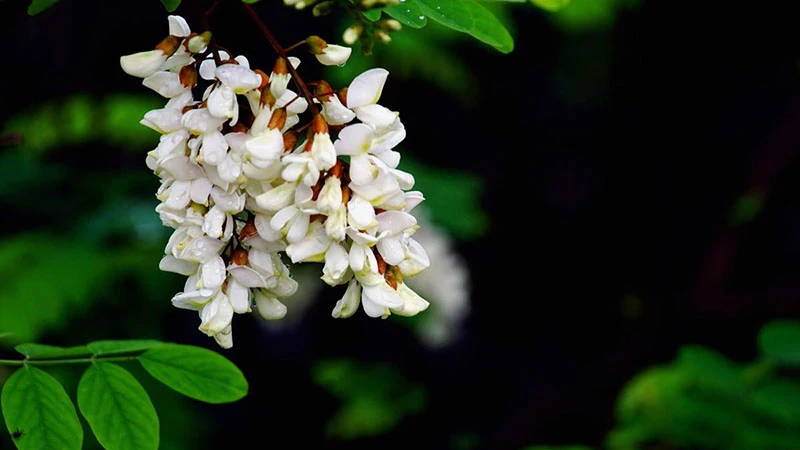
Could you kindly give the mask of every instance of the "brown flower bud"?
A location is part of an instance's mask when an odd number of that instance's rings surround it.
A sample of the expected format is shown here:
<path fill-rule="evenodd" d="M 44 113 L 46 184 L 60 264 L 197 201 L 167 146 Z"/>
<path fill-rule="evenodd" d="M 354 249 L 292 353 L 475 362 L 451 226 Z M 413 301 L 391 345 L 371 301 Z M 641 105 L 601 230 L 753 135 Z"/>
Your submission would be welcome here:
<path fill-rule="evenodd" d="M 268 129 L 277 129 L 281 130 L 285 126 L 287 115 L 286 108 L 279 108 L 274 110 L 268 124 Z"/>
<path fill-rule="evenodd" d="M 288 62 L 285 58 L 279 57 L 276 61 L 273 67 L 273 72 L 276 74 L 287 74 L 289 73 L 288 66 Z"/>
<path fill-rule="evenodd" d="M 347 97 L 348 89 L 349 88 L 345 87 L 341 89 L 340 89 L 337 95 L 338 95 L 339 98 L 343 105 L 347 107 Z"/>
<path fill-rule="evenodd" d="M 315 55 L 324 54 L 323 50 L 328 46 L 327 42 L 318 36 L 312 35 L 306 38 L 305 42 L 310 52 Z"/>
<path fill-rule="evenodd" d="M 188 88 L 192 88 L 196 85 L 197 81 L 198 74 L 196 68 L 192 64 L 182 67 L 179 73 L 179 79 L 182 85 Z"/>
<path fill-rule="evenodd" d="M 284 148 L 284 152 L 292 152 L 297 144 L 298 138 L 298 133 L 295 131 L 289 131 L 283 134 Z"/>
<path fill-rule="evenodd" d="M 239 234 L 239 240 L 244 241 L 249 238 L 257 235 L 258 233 L 257 229 L 255 225 L 255 219 L 251 217 L 246 223 L 242 229 Z"/>
<path fill-rule="evenodd" d="M 247 265 L 248 261 L 248 253 L 244 248 L 239 248 L 232 252 L 230 259 L 231 263 L 242 266 Z"/>
<path fill-rule="evenodd" d="M 313 119 L 312 127 L 315 134 L 328 133 L 329 129 L 328 130 L 328 125 L 324 118 L 321 114 L 316 114 Z"/>
<path fill-rule="evenodd" d="M 323 101 L 329 101 L 333 94 L 333 90 L 329 83 L 324 80 L 320 80 L 314 87 L 314 95 L 318 98 Z"/>
<path fill-rule="evenodd" d="M 269 77 L 266 73 L 259 69 L 256 69 L 255 72 L 261 77 L 262 81 L 260 85 L 259 84 L 259 89 L 262 89 L 269 85 L 270 79 Z"/>
<path fill-rule="evenodd" d="M 164 39 L 158 44 L 155 47 L 167 56 L 171 56 L 177 50 L 180 45 L 182 38 L 170 35 Z"/>

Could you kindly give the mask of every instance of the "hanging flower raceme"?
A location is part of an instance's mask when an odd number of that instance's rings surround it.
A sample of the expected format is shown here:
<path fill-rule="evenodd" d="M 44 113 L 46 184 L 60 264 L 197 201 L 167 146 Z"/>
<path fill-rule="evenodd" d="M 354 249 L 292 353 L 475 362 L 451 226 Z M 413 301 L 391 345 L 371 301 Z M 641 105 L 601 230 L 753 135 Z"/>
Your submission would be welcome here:
<path fill-rule="evenodd" d="M 210 32 L 193 33 L 183 17 L 168 16 L 169 34 L 155 49 L 120 57 L 122 70 L 143 80 L 142 84 L 168 100 L 164 108 L 148 111 L 140 123 L 162 134 L 158 146 L 147 154 L 146 164 L 161 179 L 156 210 L 164 225 L 174 229 L 159 268 L 186 276 L 184 289 L 171 299 L 175 307 L 197 311 L 200 321 L 199 329 L 227 349 L 233 345 L 232 324 L 234 315 L 256 311 L 266 319 L 280 319 L 287 313 L 285 302 L 298 288 L 290 273 L 290 264 L 321 263 L 321 279 L 330 286 L 343 286 L 343 295 L 333 308 L 332 317 L 350 317 L 361 306 L 370 317 L 410 316 L 427 309 L 428 303 L 405 284 L 404 278 L 417 274 L 431 264 L 425 251 L 413 237 L 418 225 L 411 211 L 425 198 L 413 189 L 414 177 L 398 168 L 400 156 L 394 149 L 406 136 L 399 114 L 377 103 L 389 73 L 382 69 L 371 69 L 356 77 L 349 87 L 336 93 L 324 79 L 307 85 L 295 74 L 300 61 L 281 50 L 269 73 L 253 68 L 245 56 L 233 56 L 213 46 Z M 311 35 L 305 42 L 307 49 L 324 65 L 344 65 L 351 51 Z M 293 81 L 302 96 L 289 89 Z"/>

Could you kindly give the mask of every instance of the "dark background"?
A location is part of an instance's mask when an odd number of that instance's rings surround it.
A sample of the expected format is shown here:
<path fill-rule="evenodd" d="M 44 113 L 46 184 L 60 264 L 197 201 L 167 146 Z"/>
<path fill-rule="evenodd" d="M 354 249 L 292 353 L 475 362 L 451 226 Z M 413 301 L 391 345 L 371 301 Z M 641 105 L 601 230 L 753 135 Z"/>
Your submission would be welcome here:
<path fill-rule="evenodd" d="M 251 382 L 250 396 L 235 405 L 196 405 L 210 417 L 215 431 L 204 448 L 449 448 L 454 432 L 472 435 L 479 448 L 518 449 L 534 443 L 599 445 L 613 424 L 613 402 L 624 383 L 645 367 L 671 360 L 681 344 L 704 344 L 739 362 L 754 359 L 756 331 L 773 317 L 799 317 L 800 274 L 800 180 L 800 108 L 796 17 L 779 4 L 644 1 L 639 8 L 620 11 L 612 28 L 577 34 L 564 33 L 536 8 L 513 7 L 516 49 L 508 56 L 466 40 L 457 46 L 479 82 L 474 104 L 468 108 L 428 83 L 391 77 L 380 103 L 400 111 L 409 134 L 401 149 L 427 165 L 473 172 L 486 182 L 481 204 L 492 221 L 484 237 L 457 242 L 471 272 L 472 308 L 463 338 L 443 350 L 428 351 L 403 328 L 359 315 L 348 321 L 333 321 L 328 314 L 338 293 L 325 293 L 298 327 L 280 333 L 265 332 L 254 319 L 236 322 L 236 347 L 225 354 L 237 363 Z M 36 18 L 25 15 L 27 1 L 0 1 L 3 53 L 0 122 L 37 103 L 81 92 L 99 96 L 119 92 L 142 92 L 139 82 L 119 70 L 118 56 L 146 49 L 165 28 L 163 7 L 156 1 L 89 2 L 64 0 Z M 345 357 L 396 364 L 411 379 L 425 381 L 430 393 L 427 409 L 383 436 L 353 441 L 326 440 L 322 429 L 338 402 L 310 382 L 309 372 L 316 358 Z M 211 21 L 217 38 L 266 68 L 272 53 L 237 5 L 223 3 Z M 269 0 L 256 7 L 281 41 L 291 44 L 309 34 L 334 35 L 335 20 L 315 20 Z M 122 168 L 146 172 L 142 154 L 116 153 L 109 146 L 97 145 L 50 156 L 59 161 L 97 171 Z M 196 331 L 196 316 L 172 309 L 161 320 L 165 340 L 213 347 L 213 343 Z M 73 323 L 112 332 L 137 304 L 101 306 Z M 738 199 L 747 194 L 763 197 L 763 207 L 753 220 L 735 225 L 730 218 Z M 45 215 L 30 214 L 22 223 L 14 210 L 4 210 L 0 227 L 6 234 L 46 225 Z M 178 9 L 196 30 L 201 27 L 193 8 Z M 155 178 L 138 193 L 145 197 L 157 188 Z M 51 203 L 66 195 L 85 193 L 52 192 Z"/>

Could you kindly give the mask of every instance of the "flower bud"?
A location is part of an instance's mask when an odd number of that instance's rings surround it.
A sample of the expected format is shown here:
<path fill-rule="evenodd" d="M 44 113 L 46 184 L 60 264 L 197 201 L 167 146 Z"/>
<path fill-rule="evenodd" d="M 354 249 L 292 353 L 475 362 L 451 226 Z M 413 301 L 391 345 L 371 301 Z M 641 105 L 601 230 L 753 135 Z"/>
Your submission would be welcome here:
<path fill-rule="evenodd" d="M 351 45 L 358 41 L 363 31 L 364 27 L 359 23 L 355 23 L 346 29 L 343 34 L 343 40 L 346 44 Z"/>
<path fill-rule="evenodd" d="M 327 42 L 318 36 L 312 35 L 306 38 L 305 42 L 309 50 L 312 54 L 317 55 L 322 54 L 324 50 L 328 45 Z"/>
<path fill-rule="evenodd" d="M 166 56 L 171 56 L 177 50 L 181 43 L 182 39 L 176 36 L 169 36 L 162 40 L 155 48 L 162 51 Z"/>
<path fill-rule="evenodd" d="M 312 14 L 316 17 L 320 17 L 329 15 L 333 11 L 335 7 L 335 3 L 332 1 L 323 1 L 323 2 L 316 4 L 312 10 Z"/>
<path fill-rule="evenodd" d="M 273 111 L 272 115 L 268 124 L 268 129 L 275 129 L 282 130 L 286 123 L 287 113 L 285 108 L 279 108 Z"/>
<path fill-rule="evenodd" d="M 284 148 L 284 152 L 290 152 L 294 149 L 297 144 L 298 139 L 298 135 L 296 131 L 289 131 L 283 134 Z"/>
<path fill-rule="evenodd" d="M 322 53 L 314 55 L 321 64 L 329 66 L 342 66 L 346 63 L 350 56 L 352 51 L 351 47 L 347 47 L 336 45 L 327 45 L 322 51 Z"/>
<path fill-rule="evenodd" d="M 187 40 L 187 50 L 192 53 L 201 53 L 205 51 L 207 47 L 211 40 L 211 32 L 207 31 L 199 35 L 190 36 Z"/>
<path fill-rule="evenodd" d="M 231 260 L 230 258 L 231 263 L 242 266 L 247 265 L 248 261 L 248 252 L 242 248 L 237 248 L 231 255 Z"/>
<path fill-rule="evenodd" d="M 329 83 L 325 80 L 321 80 L 315 85 L 314 90 L 314 95 L 322 101 L 329 101 L 333 94 L 333 90 Z"/>
<path fill-rule="evenodd" d="M 380 29 L 375 31 L 375 35 L 381 42 L 389 44 L 388 43 L 392 41 L 391 37 L 387 31 Z"/>
<path fill-rule="evenodd" d="M 188 88 L 192 88 L 196 85 L 198 76 L 196 68 L 192 65 L 188 65 L 181 68 L 179 75 L 179 79 L 182 85 Z"/>
<path fill-rule="evenodd" d="M 378 25 L 382 28 L 389 31 L 399 31 L 403 28 L 399 21 L 392 19 L 387 19 L 379 22 Z"/>

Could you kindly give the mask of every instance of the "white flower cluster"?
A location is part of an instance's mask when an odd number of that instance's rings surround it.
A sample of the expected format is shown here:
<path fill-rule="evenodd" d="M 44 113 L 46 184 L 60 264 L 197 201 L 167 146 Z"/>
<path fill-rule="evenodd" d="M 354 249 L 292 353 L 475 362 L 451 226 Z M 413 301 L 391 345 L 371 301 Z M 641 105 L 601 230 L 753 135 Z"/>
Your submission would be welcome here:
<path fill-rule="evenodd" d="M 225 348 L 232 347 L 232 315 L 249 312 L 254 308 L 266 319 L 281 319 L 287 312 L 281 300 L 297 291 L 297 286 L 281 256 L 284 252 L 293 263 L 324 262 L 321 279 L 330 286 L 348 284 L 345 293 L 333 308 L 333 317 L 350 317 L 361 305 L 368 316 L 385 318 L 392 313 L 410 316 L 428 308 L 428 303 L 403 282 L 403 277 L 419 273 L 431 264 L 425 251 L 412 237 L 418 223 L 410 211 L 424 199 L 420 192 L 412 190 L 414 177 L 397 169 L 400 156 L 393 148 L 406 137 L 397 113 L 377 104 L 388 73 L 382 69 L 370 69 L 354 79 L 348 88 L 334 94 L 323 80 L 317 84 L 312 104 L 288 88 L 291 78 L 288 63 L 297 68 L 299 58 L 278 58 L 270 75 L 250 68 L 247 58 L 210 49 L 210 33 L 192 34 L 184 18 L 169 15 L 169 36 L 151 51 L 121 57 L 123 71 L 143 79 L 143 84 L 169 100 L 164 108 L 147 112 L 141 123 L 162 134 L 158 146 L 147 155 L 147 164 L 161 179 L 158 212 L 164 225 L 175 229 L 166 246 L 160 269 L 188 276 L 184 291 L 172 297 L 173 306 L 199 311 L 201 330 Z M 313 52 L 322 63 L 340 65 L 349 57 L 349 49 L 330 45 L 325 53 L 316 40 Z M 199 78 L 210 82 L 199 100 L 193 96 Z M 334 140 L 329 133 L 339 130 Z"/>

